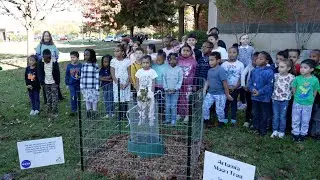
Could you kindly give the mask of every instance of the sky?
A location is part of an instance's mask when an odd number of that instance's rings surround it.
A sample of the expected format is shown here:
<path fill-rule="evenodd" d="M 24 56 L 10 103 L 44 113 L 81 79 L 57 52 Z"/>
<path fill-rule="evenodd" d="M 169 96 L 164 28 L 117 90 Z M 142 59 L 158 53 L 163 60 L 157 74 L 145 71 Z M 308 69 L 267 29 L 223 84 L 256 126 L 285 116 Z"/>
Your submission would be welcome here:
<path fill-rule="evenodd" d="M 82 21 L 82 16 L 80 11 L 76 11 L 72 12 L 62 11 L 64 12 L 53 13 L 55 14 L 50 14 L 45 20 L 49 25 L 51 21 L 52 22 L 56 23 L 57 21 L 60 22 L 68 22 L 72 21 L 74 22 L 81 23 Z M 0 15 L 0 28 L 6 28 L 8 32 L 9 31 L 17 31 L 24 32 L 25 30 L 24 28 L 19 21 L 11 17 L 4 15 Z"/>

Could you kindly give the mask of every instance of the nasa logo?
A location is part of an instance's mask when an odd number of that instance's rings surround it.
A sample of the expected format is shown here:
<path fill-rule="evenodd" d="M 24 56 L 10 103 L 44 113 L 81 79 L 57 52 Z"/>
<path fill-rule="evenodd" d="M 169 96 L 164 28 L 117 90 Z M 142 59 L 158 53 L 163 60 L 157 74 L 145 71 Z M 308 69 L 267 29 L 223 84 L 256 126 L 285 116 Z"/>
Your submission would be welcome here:
<path fill-rule="evenodd" d="M 31 166 L 31 162 L 28 160 L 24 160 L 23 162 L 22 160 L 21 166 L 24 168 L 29 168 Z"/>

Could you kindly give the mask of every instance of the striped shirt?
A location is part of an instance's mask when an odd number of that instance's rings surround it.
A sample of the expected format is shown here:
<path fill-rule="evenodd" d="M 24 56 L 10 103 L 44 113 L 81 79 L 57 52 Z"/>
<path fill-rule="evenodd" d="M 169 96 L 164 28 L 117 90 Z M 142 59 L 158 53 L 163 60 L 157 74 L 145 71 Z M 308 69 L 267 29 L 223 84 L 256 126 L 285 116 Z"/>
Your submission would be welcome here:
<path fill-rule="evenodd" d="M 80 86 L 81 89 L 94 89 L 99 90 L 99 68 L 97 64 L 87 63 L 85 63 L 82 67 L 81 71 Z"/>
<path fill-rule="evenodd" d="M 53 64 L 51 60 L 49 63 L 44 63 L 45 80 L 45 84 L 54 84 L 55 82 L 53 78 L 52 72 L 53 70 Z"/>

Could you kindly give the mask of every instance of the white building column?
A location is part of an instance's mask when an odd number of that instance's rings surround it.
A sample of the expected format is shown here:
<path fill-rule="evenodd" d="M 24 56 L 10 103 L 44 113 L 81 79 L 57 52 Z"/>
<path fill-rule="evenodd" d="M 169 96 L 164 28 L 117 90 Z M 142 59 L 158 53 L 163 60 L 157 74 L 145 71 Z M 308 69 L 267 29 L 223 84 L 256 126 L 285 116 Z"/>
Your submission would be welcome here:
<path fill-rule="evenodd" d="M 209 0 L 208 13 L 208 31 L 210 28 L 217 27 L 217 11 L 216 0 Z"/>

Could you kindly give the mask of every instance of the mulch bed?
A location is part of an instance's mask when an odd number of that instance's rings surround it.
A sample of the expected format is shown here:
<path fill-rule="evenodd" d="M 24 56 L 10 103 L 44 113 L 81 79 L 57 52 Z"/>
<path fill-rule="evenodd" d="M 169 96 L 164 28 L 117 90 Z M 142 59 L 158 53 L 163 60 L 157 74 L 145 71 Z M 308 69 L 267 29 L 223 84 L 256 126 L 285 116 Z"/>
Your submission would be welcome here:
<path fill-rule="evenodd" d="M 187 179 L 187 153 L 186 142 L 173 136 L 164 138 L 165 152 L 163 156 L 150 158 L 141 158 L 136 155 L 129 153 L 127 150 L 129 135 L 115 135 L 110 138 L 100 147 L 98 151 L 92 152 L 89 158 L 87 158 L 85 165 L 88 171 L 100 173 L 113 179 L 143 179 L 147 180 L 156 179 L 173 179 L 182 180 Z M 195 170 L 191 179 L 197 180 L 202 178 L 203 153 L 201 153 L 199 160 L 195 159 L 190 163 L 195 166 Z"/>

